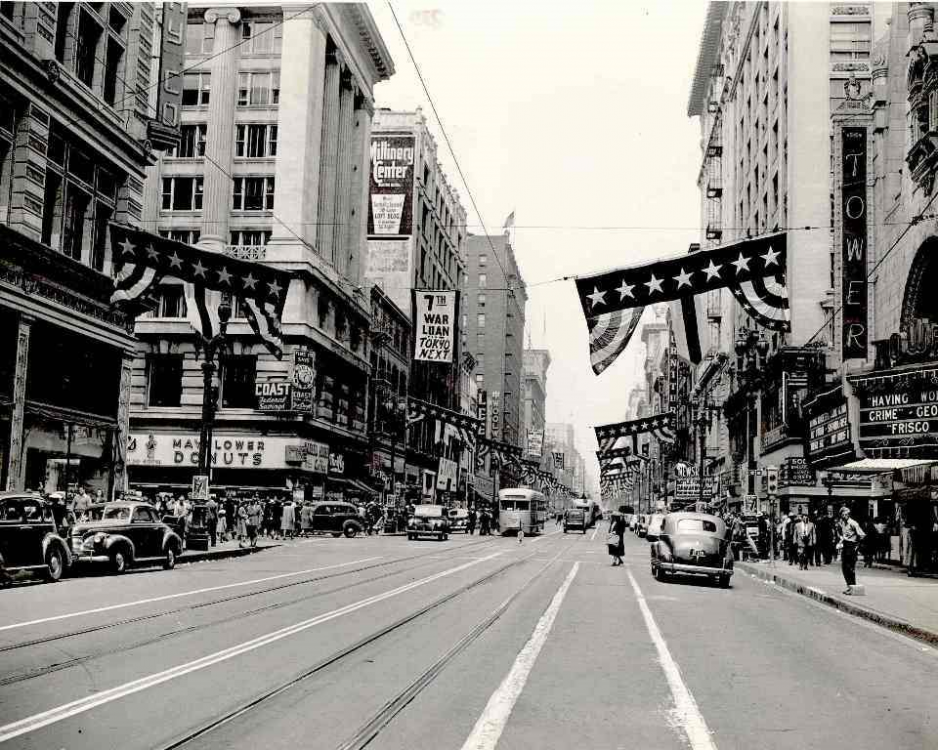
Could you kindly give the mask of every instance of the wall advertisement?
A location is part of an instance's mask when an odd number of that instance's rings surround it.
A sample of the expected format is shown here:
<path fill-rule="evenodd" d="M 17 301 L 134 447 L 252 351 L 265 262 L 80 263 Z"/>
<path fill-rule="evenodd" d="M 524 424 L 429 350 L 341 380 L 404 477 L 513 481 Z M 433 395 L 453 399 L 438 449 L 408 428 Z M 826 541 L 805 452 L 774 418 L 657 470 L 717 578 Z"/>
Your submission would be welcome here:
<path fill-rule="evenodd" d="M 452 363 L 458 317 L 458 290 L 428 290 L 416 289 L 413 293 L 415 346 L 414 347 L 414 361 Z"/>
<path fill-rule="evenodd" d="M 409 310 L 412 272 L 411 259 L 411 239 L 369 239 L 367 243 L 367 254 L 364 277 L 370 282 L 379 286 L 392 301 L 405 312 Z"/>
<path fill-rule="evenodd" d="M 411 236 L 413 229 L 413 203 L 415 159 L 415 136 L 408 134 L 373 134 L 371 141 L 371 162 L 368 236 Z"/>
<path fill-rule="evenodd" d="M 436 481 L 436 489 L 446 491 L 454 491 L 457 489 L 458 465 L 455 461 L 440 457 Z"/>
<path fill-rule="evenodd" d="M 532 456 L 541 457 L 543 452 L 544 432 L 543 430 L 539 431 L 528 431 L 527 450 L 527 455 Z"/>
<path fill-rule="evenodd" d="M 287 460 L 288 448 L 295 446 L 296 439 L 289 437 L 268 437 L 245 435 L 216 434 L 212 439 L 211 456 L 211 466 L 219 468 L 246 469 L 289 468 Z M 177 467 L 197 468 L 199 453 L 199 433 L 149 433 L 131 433 L 128 439 L 126 462 L 129 466 Z"/>

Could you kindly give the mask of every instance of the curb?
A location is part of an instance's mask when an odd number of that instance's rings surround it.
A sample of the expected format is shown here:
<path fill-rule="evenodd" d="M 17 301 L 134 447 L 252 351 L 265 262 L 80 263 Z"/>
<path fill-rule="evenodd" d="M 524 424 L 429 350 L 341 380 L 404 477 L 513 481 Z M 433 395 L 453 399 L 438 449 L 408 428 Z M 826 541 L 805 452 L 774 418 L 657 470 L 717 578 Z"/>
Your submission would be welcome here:
<path fill-rule="evenodd" d="M 272 544 L 261 547 L 252 547 L 237 548 L 212 552 L 211 550 L 207 551 L 189 552 L 184 553 L 176 560 L 179 565 L 210 560 L 216 560 L 241 557 L 276 548 L 282 545 L 278 544 Z"/>
<path fill-rule="evenodd" d="M 807 597 L 850 615 L 872 622 L 880 626 L 934 646 L 938 646 L 938 632 L 919 627 L 908 622 L 841 599 L 804 584 L 750 564 L 737 561 L 734 566 L 764 581 L 770 581 L 783 588 Z"/>

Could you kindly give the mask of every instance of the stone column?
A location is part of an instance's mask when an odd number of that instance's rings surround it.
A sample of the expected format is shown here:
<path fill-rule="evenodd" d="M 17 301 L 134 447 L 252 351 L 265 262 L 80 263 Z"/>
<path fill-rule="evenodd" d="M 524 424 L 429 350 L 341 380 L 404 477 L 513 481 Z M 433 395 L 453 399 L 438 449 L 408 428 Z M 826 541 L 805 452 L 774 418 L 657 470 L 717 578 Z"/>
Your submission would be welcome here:
<path fill-rule="evenodd" d="M 347 71 L 342 77 L 339 105 L 337 149 L 337 169 L 334 208 L 335 224 L 332 236 L 332 263 L 338 273 L 344 276 L 348 263 L 349 248 L 346 243 L 349 221 L 350 197 L 352 170 L 352 148 L 355 88 Z"/>
<path fill-rule="evenodd" d="M 24 416 L 31 330 L 34 320 L 31 316 L 20 314 L 18 322 L 16 354 L 13 387 L 13 401 L 10 426 L 9 452 L 6 469 L 6 490 L 23 489 L 24 439 Z"/>
<path fill-rule="evenodd" d="M 321 159 L 318 202 L 318 214 L 317 251 L 327 260 L 331 260 L 331 251 L 335 226 L 335 201 L 340 95 L 340 68 L 342 64 L 337 50 L 331 49 L 327 51 L 323 99 L 323 114 Z"/>
<path fill-rule="evenodd" d="M 318 196 L 320 191 L 320 156 L 322 148 L 323 108 L 323 92 L 326 70 L 326 36 L 316 21 L 315 14 L 301 13 L 307 6 L 284 6 L 283 48 L 285 52 L 281 58 L 281 86 L 278 116 L 278 148 L 283 157 L 276 160 L 275 208 L 279 221 L 272 225 L 273 234 L 268 246 L 268 260 L 296 261 L 307 251 L 297 239 L 297 234 L 311 245 L 316 242 L 319 201 L 308 196 Z"/>
<path fill-rule="evenodd" d="M 934 11 L 930 3 L 922 2 L 911 2 L 908 7 L 907 13 L 909 24 L 909 38 L 910 46 L 916 46 L 921 43 L 926 31 L 931 32 L 933 28 Z"/>
<path fill-rule="evenodd" d="M 367 223 L 370 179 L 370 148 L 371 128 L 374 111 L 373 105 L 365 92 L 360 92 L 357 98 L 354 116 L 354 125 L 349 219 L 345 245 L 348 249 L 348 265 L 345 276 L 354 285 L 360 285 L 366 263 L 367 243 Z"/>
<path fill-rule="evenodd" d="M 240 12 L 236 7 L 209 8 L 205 13 L 205 23 L 216 25 L 213 52 L 216 56 L 210 60 L 211 86 L 204 166 L 204 189 L 200 247 L 221 253 L 228 242 L 228 230 L 233 188 L 231 179 L 234 133 L 234 117 L 238 79 L 239 47 L 235 46 L 240 42 Z M 218 54 L 223 50 L 230 50 L 222 54 Z"/>

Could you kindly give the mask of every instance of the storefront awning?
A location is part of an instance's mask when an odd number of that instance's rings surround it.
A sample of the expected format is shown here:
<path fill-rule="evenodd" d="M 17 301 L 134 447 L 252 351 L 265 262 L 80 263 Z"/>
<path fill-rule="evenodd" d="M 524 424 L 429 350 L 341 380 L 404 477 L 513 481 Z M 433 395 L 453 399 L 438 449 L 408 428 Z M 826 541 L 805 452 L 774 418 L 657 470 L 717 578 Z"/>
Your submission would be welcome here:
<path fill-rule="evenodd" d="M 356 489 L 367 494 L 374 495 L 378 494 L 377 490 L 358 480 L 354 479 L 348 479 L 347 481 L 350 488 L 354 490 Z"/>
<path fill-rule="evenodd" d="M 937 460 L 917 459 L 901 459 L 867 458 L 839 466 L 829 468 L 828 471 L 859 473 L 890 473 L 898 470 L 902 471 L 937 464 Z"/>

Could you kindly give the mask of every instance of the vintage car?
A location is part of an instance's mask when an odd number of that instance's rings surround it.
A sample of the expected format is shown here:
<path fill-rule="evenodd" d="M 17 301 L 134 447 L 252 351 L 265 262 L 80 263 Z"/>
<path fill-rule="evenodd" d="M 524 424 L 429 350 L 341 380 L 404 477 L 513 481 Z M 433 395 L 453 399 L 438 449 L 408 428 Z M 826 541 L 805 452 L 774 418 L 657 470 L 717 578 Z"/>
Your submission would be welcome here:
<path fill-rule="evenodd" d="M 449 533 L 454 533 L 459 532 L 468 533 L 468 510 L 460 508 L 453 508 L 448 510 L 449 526 Z"/>
<path fill-rule="evenodd" d="M 314 533 L 328 533 L 335 537 L 339 537 L 344 534 L 348 538 L 352 538 L 365 530 L 365 521 L 359 513 L 356 506 L 349 503 L 338 502 L 320 502 L 312 504 L 311 525 L 310 531 Z"/>
<path fill-rule="evenodd" d="M 652 542 L 657 540 L 661 531 L 665 516 L 666 515 L 657 513 L 651 515 L 648 521 L 646 529 L 645 537 L 647 541 Z"/>
<path fill-rule="evenodd" d="M 70 560 L 67 545 L 57 531 L 51 503 L 32 493 L 20 492 L 0 492 L 0 575 L 20 571 L 32 571 L 40 573 L 48 582 L 55 582 L 61 578 Z"/>
<path fill-rule="evenodd" d="M 693 512 L 676 512 L 665 516 L 663 526 L 656 541 L 650 545 L 651 573 L 661 582 L 667 574 L 682 574 L 709 577 L 723 588 L 728 587 L 733 572 L 733 557 L 729 532 L 722 519 L 708 514 Z"/>
<path fill-rule="evenodd" d="M 563 518 L 563 533 L 567 533 L 571 529 L 575 529 L 580 530 L 585 535 L 589 522 L 587 506 L 577 506 L 568 508 L 564 513 Z"/>
<path fill-rule="evenodd" d="M 182 549 L 182 539 L 173 529 L 159 519 L 156 509 L 147 503 L 141 502 L 120 501 L 109 503 L 92 505 L 81 520 L 72 526 L 70 538 L 73 564 L 108 564 L 115 573 L 124 573 L 130 566 L 160 563 L 167 569 L 172 569 Z"/>
<path fill-rule="evenodd" d="M 408 539 L 414 540 L 424 536 L 432 536 L 442 541 L 448 539 L 449 527 L 449 521 L 442 506 L 436 505 L 416 505 L 412 516 L 408 521 L 407 527 Z"/>

